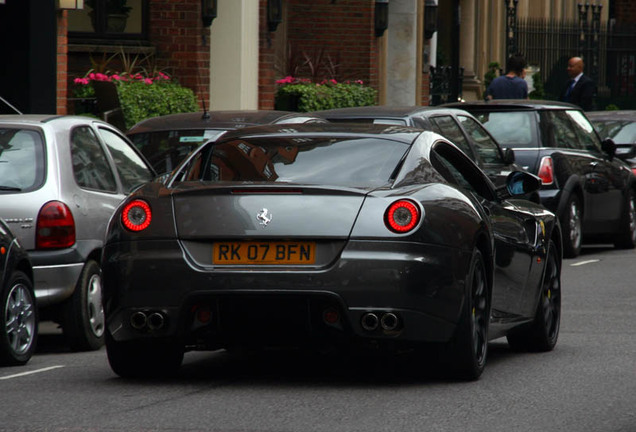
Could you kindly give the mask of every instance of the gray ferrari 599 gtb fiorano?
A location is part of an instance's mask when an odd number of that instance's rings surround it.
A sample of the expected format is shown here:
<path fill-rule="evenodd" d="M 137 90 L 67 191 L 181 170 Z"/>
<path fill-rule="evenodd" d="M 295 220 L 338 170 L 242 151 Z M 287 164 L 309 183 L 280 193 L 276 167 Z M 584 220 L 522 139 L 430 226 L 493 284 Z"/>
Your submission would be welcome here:
<path fill-rule="evenodd" d="M 515 171 L 498 191 L 484 173 L 454 145 L 439 135 L 406 127 L 379 125 L 319 124 L 254 127 L 230 133 L 197 149 L 166 181 L 149 183 L 132 193 L 121 205 L 110 222 L 102 258 L 107 355 L 113 371 L 123 377 L 163 376 L 177 372 L 186 351 L 243 347 L 316 346 L 328 342 L 347 346 L 367 342 L 380 347 L 404 346 L 415 347 L 432 341 L 444 347 L 445 362 L 458 378 L 477 379 L 485 367 L 489 340 L 505 336 L 514 348 L 533 351 L 551 351 L 557 342 L 560 319 L 562 241 L 560 228 L 554 214 L 534 203 L 515 198 L 538 188 L 541 180 L 531 174 Z"/>

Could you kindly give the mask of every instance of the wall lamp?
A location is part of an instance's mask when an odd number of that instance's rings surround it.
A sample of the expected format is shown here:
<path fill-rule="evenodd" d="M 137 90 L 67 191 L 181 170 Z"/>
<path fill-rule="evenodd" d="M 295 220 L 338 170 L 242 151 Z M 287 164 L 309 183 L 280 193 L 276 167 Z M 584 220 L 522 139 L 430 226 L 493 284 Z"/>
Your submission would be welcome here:
<path fill-rule="evenodd" d="M 438 0 L 426 0 L 425 5 L 424 31 L 425 38 L 430 40 L 438 29 Z"/>
<path fill-rule="evenodd" d="M 388 8 L 389 0 L 375 0 L 375 33 L 376 37 L 381 37 L 384 33 L 388 26 Z"/>
<path fill-rule="evenodd" d="M 267 23 L 269 32 L 274 32 L 282 21 L 282 0 L 267 0 Z"/>
<path fill-rule="evenodd" d="M 57 8 L 59 9 L 72 10 L 83 9 L 84 7 L 84 0 L 57 0 Z"/>
<path fill-rule="evenodd" d="M 210 27 L 213 21 L 217 16 L 217 0 L 201 0 L 202 12 L 202 19 L 204 27 Z"/>

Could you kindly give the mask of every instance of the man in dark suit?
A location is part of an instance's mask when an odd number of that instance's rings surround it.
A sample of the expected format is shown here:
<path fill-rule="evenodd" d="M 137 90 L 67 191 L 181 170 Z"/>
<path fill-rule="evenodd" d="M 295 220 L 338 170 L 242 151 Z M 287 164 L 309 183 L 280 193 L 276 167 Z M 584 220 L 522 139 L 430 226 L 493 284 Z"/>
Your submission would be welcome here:
<path fill-rule="evenodd" d="M 561 95 L 561 101 L 568 102 L 579 106 L 586 111 L 593 110 L 593 101 L 596 90 L 596 85 L 593 80 L 583 74 L 584 63 L 580 57 L 573 57 L 568 60 L 567 72 L 570 79 L 566 87 Z"/>

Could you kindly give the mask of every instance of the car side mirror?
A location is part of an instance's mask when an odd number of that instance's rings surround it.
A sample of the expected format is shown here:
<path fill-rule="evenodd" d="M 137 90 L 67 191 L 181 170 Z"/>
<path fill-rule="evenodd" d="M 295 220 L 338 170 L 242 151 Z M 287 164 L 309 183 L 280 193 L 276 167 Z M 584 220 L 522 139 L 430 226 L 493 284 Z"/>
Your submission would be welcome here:
<path fill-rule="evenodd" d="M 617 147 L 613 139 L 609 138 L 604 139 L 601 144 L 602 149 L 610 158 L 610 159 L 614 157 L 616 154 L 616 149 Z"/>
<path fill-rule="evenodd" d="M 514 171 L 507 176 L 505 186 L 506 184 L 504 195 L 500 198 L 516 197 L 526 195 L 535 192 L 540 189 L 542 183 L 540 178 L 534 175 L 524 171 Z"/>
<path fill-rule="evenodd" d="M 636 144 L 616 144 L 616 149 L 615 156 L 622 160 L 627 160 L 636 157 Z"/>
<path fill-rule="evenodd" d="M 514 151 L 510 148 L 506 148 L 504 151 L 504 163 L 508 165 L 514 164 L 515 162 L 515 155 Z"/>

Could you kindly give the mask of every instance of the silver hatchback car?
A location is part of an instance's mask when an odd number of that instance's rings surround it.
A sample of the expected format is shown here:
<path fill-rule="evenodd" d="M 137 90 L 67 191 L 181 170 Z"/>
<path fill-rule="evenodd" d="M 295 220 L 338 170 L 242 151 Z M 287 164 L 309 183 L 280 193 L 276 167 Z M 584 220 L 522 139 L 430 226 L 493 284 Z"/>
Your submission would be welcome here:
<path fill-rule="evenodd" d="M 0 115 L 0 214 L 28 252 L 33 265 L 35 293 L 41 320 L 52 320 L 60 324 L 69 346 L 74 350 L 86 350 L 97 349 L 103 345 L 104 321 L 102 302 L 100 256 L 107 224 L 118 204 L 136 187 L 155 178 L 155 172 L 145 159 L 120 131 L 107 123 L 89 117 L 40 115 Z"/>

